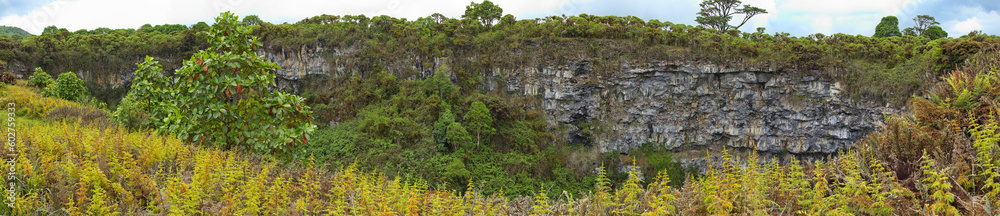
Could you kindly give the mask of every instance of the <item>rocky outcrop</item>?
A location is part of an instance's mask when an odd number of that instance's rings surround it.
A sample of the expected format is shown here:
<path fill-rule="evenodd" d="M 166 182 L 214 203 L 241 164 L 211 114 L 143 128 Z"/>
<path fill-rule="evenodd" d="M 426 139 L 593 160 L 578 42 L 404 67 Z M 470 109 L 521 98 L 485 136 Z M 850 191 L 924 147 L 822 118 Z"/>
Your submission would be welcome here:
<path fill-rule="evenodd" d="M 819 78 L 816 72 L 793 72 L 751 67 L 733 68 L 695 62 L 673 61 L 657 61 L 638 64 L 623 65 L 619 72 L 596 74 L 592 62 L 581 60 L 562 65 L 527 65 L 521 69 L 505 70 L 495 69 L 483 78 L 484 88 L 542 97 L 542 106 L 554 131 L 565 131 L 565 140 L 571 144 L 594 145 L 604 152 L 629 150 L 646 143 L 663 146 L 676 152 L 697 151 L 725 146 L 738 149 L 754 149 L 769 154 L 826 155 L 851 146 L 851 144 L 879 127 L 885 113 L 894 111 L 877 105 L 856 103 L 842 96 L 843 85 L 833 80 Z M 265 53 L 266 58 L 283 66 L 278 77 L 294 81 L 310 74 L 333 75 L 342 74 L 343 67 L 328 61 L 323 55 L 340 56 L 350 54 L 350 50 L 327 49 L 318 47 L 291 52 Z M 433 69 L 416 66 L 406 70 L 418 69 L 422 74 L 430 75 Z"/>
<path fill-rule="evenodd" d="M 526 65 L 517 69 L 494 69 L 482 78 L 486 90 L 499 90 L 542 98 L 542 105 L 553 131 L 562 131 L 566 141 L 572 144 L 595 146 L 603 152 L 618 151 L 625 152 L 647 143 L 662 146 L 677 152 L 698 152 L 677 157 L 691 164 L 704 163 L 705 150 L 715 151 L 724 146 L 745 151 L 755 149 L 766 154 L 827 155 L 845 148 L 880 126 L 884 114 L 897 111 L 871 103 L 856 103 L 842 96 L 843 84 L 819 77 L 816 72 L 786 71 L 749 66 L 743 67 L 730 67 L 687 61 L 657 61 L 628 64 L 615 71 L 596 73 L 592 62 L 579 60 L 560 65 Z M 345 76 L 350 73 L 353 49 L 316 46 L 293 50 L 259 51 L 264 58 L 281 66 L 278 75 L 279 87 L 297 92 L 301 81 L 310 75 L 331 76 Z M 430 76 L 436 68 L 448 62 L 437 58 L 387 63 L 389 72 L 408 71 L 418 77 Z"/>
<path fill-rule="evenodd" d="M 653 62 L 648 64 L 623 66 L 619 74 L 612 77 L 595 76 L 590 62 L 579 61 L 566 66 L 529 68 L 509 76 L 518 80 L 508 83 L 506 90 L 530 95 L 543 94 L 543 107 L 553 123 L 568 128 L 567 140 L 572 143 L 597 145 L 604 152 L 616 150 L 626 151 L 645 143 L 660 145 L 677 150 L 717 145 L 741 148 L 751 148 L 766 152 L 811 153 L 833 153 L 847 147 L 877 127 L 883 117 L 881 108 L 859 106 L 840 96 L 842 85 L 836 82 L 820 79 L 815 76 L 793 76 L 788 72 L 748 69 L 723 68 L 715 65 L 683 62 Z"/>

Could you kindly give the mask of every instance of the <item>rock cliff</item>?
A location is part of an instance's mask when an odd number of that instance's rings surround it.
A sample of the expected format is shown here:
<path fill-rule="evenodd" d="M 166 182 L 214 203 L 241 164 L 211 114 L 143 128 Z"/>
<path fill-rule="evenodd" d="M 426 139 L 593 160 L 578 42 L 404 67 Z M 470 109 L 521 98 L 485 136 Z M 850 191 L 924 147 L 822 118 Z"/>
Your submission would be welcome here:
<path fill-rule="evenodd" d="M 603 152 L 618 151 L 625 152 L 646 143 L 666 147 L 675 152 L 692 152 L 680 158 L 687 163 L 699 163 L 696 158 L 704 158 L 706 149 L 718 150 L 722 146 L 744 150 L 755 149 L 766 154 L 827 155 L 846 148 L 882 124 L 883 114 L 895 111 L 872 103 L 857 103 L 841 95 L 843 85 L 835 81 L 821 78 L 817 72 L 793 72 L 751 67 L 733 68 L 695 62 L 673 61 L 657 61 L 621 66 L 620 70 L 606 76 L 595 73 L 593 64 L 585 60 L 577 60 L 564 65 L 530 65 L 514 70 L 493 70 L 483 79 L 487 90 L 499 88 L 504 91 L 542 98 L 542 106 L 554 131 L 562 131 L 566 141 L 572 144 L 593 145 Z M 321 47 L 281 53 L 263 53 L 267 59 L 282 65 L 279 77 L 294 86 L 294 82 L 310 74 L 338 76 L 344 68 L 322 56 L 340 56 L 349 51 L 323 49 Z M 418 68 L 423 77 L 432 74 L 433 68 Z"/>
<path fill-rule="evenodd" d="M 601 152 L 626 151 L 647 143 L 664 147 L 680 154 L 679 158 L 686 164 L 705 163 L 705 151 L 716 152 L 723 146 L 743 151 L 755 149 L 767 156 L 785 155 L 820 156 L 831 154 L 847 147 L 881 125 L 884 113 L 899 112 L 874 103 L 859 103 L 842 96 L 843 85 L 833 80 L 821 78 L 817 72 L 786 71 L 751 67 L 725 67 L 706 63 L 679 61 L 655 61 L 624 65 L 610 73 L 596 73 L 592 62 L 578 59 L 561 65 L 528 65 L 515 69 L 494 69 L 482 78 L 485 90 L 499 90 L 542 98 L 542 107 L 553 130 L 571 144 L 596 146 Z M 266 59 L 282 66 L 278 71 L 279 88 L 298 91 L 302 81 L 310 75 L 327 76 L 347 76 L 354 49 L 328 49 L 321 46 L 293 50 L 259 51 Z M 387 69 L 391 72 L 408 71 L 418 77 L 430 76 L 437 67 L 447 64 L 445 60 L 435 58 L 408 62 L 393 62 Z M 127 85 L 132 72 L 121 72 L 119 85 Z"/>

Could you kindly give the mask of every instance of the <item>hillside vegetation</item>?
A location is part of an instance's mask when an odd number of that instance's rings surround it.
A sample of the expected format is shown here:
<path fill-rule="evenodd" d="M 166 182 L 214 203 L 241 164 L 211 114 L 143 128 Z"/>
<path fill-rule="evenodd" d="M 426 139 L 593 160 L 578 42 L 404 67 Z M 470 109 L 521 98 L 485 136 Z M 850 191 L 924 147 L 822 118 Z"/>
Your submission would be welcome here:
<path fill-rule="evenodd" d="M 134 132 L 110 123 L 106 111 L 59 99 L 43 97 L 23 85 L 3 85 L 0 102 L 16 104 L 18 139 L 16 152 L 2 151 L 18 155 L 16 181 L 4 180 L 0 183 L 18 185 L 15 208 L 0 205 L 0 211 L 17 215 L 38 214 L 93 214 L 106 215 L 167 214 L 190 215 L 267 214 L 278 215 L 330 214 L 393 215 L 490 214 L 585 215 L 598 214 L 695 215 L 718 214 L 907 215 L 996 214 L 1000 162 L 997 158 L 997 100 L 1000 96 L 999 81 L 1000 52 L 995 50 L 975 56 L 966 66 L 945 76 L 928 98 L 913 99 L 914 115 L 893 117 L 887 129 L 870 135 L 854 150 L 825 162 L 802 165 L 795 163 L 782 166 L 772 162 L 758 164 L 755 154 L 743 159 L 725 157 L 722 164 L 712 167 L 703 175 L 678 187 L 669 187 L 670 178 L 662 172 L 654 178 L 640 180 L 634 168 L 622 184 L 609 184 L 604 170 L 596 175 L 596 182 L 589 192 L 578 194 L 550 190 L 553 185 L 532 185 L 534 197 L 505 198 L 503 193 L 482 194 L 479 182 L 469 181 L 465 193 L 430 186 L 420 179 L 388 176 L 376 172 L 360 170 L 354 165 L 332 167 L 309 160 L 289 162 L 275 161 L 247 152 L 195 146 L 171 137 L 152 134 L 147 131 Z"/>
<path fill-rule="evenodd" d="M 11 26 L 0 26 L 0 36 L 5 36 L 15 38 L 21 38 L 29 36 L 31 34 L 24 30 L 20 28 Z"/>
<path fill-rule="evenodd" d="M 227 12 L 214 26 L 145 26 L 139 30 L 121 29 L 70 32 L 52 27 L 42 35 L 19 39 L 0 37 L 0 62 L 42 67 L 25 83 L 5 73 L 0 102 L 17 106 L 18 149 L 17 153 L 16 180 L 0 182 L 18 185 L 16 205 L 0 207 L 0 214 L 177 214 L 256 214 L 279 215 L 326 214 L 396 215 L 485 214 L 592 215 L 737 214 L 870 215 L 997 214 L 998 172 L 997 134 L 998 64 L 997 37 L 974 33 L 958 38 L 931 39 L 913 36 L 871 37 L 837 34 L 800 37 L 716 30 L 631 17 L 557 16 L 533 20 L 517 20 L 509 15 L 485 20 L 472 17 L 448 18 L 438 14 L 412 21 L 384 16 L 318 16 L 292 24 L 275 24 L 245 19 L 241 26 Z M 566 144 L 557 128 L 547 124 L 538 97 L 484 90 L 483 79 L 491 71 L 546 64 L 561 64 L 577 60 L 591 60 L 598 75 L 614 77 L 622 64 L 650 61 L 680 60 L 728 65 L 754 65 L 794 74 L 824 76 L 847 84 L 847 93 L 864 102 L 906 104 L 913 114 L 889 117 L 886 130 L 870 134 L 851 149 L 823 162 L 780 164 L 755 157 L 738 158 L 727 155 L 703 173 L 685 172 L 662 150 L 649 145 L 631 152 L 600 152 L 591 146 Z M 344 65 L 346 73 L 302 81 L 301 96 L 279 94 L 288 105 L 250 100 L 248 94 L 275 94 L 273 64 L 253 57 L 254 49 L 276 52 L 319 46 L 354 50 L 346 55 L 326 58 Z M 217 121 L 209 128 L 184 119 L 191 116 L 207 120 L 219 115 L 251 115 L 258 116 L 242 125 Z M 275 118 L 253 127 L 284 127 L 284 118 L 296 119 L 278 139 L 263 139 L 260 130 L 249 130 L 250 124 Z M 132 90 L 110 86 L 134 74 Z M 167 70 L 163 74 L 153 57 L 135 65 L 145 55 L 154 56 Z M 286 116 L 273 112 L 278 105 L 296 113 Z M 295 153 L 295 157 L 274 157 L 275 150 Z M 80 90 L 77 75 L 85 81 L 87 91 Z M 312 121 L 322 126 L 312 133 Z M 262 85 L 245 90 L 248 83 Z"/>

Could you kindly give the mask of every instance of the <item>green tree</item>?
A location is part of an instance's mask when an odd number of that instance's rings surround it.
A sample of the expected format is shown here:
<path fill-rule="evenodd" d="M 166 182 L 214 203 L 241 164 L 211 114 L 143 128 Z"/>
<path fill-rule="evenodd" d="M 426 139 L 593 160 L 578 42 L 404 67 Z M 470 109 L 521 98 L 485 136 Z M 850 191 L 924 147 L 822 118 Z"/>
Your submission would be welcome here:
<path fill-rule="evenodd" d="M 208 23 L 202 22 L 198 22 L 191 27 L 192 30 L 197 31 L 206 31 L 210 29 L 210 26 L 206 24 Z"/>
<path fill-rule="evenodd" d="M 496 130 L 492 126 L 493 120 L 491 116 L 490 110 L 486 107 L 484 103 L 477 101 L 472 103 L 471 108 L 466 114 L 463 119 L 471 130 L 475 131 L 477 139 L 477 146 L 480 144 L 482 135 L 490 135 L 494 134 Z"/>
<path fill-rule="evenodd" d="M 452 122 L 448 127 L 446 135 L 447 137 L 447 142 L 451 144 L 454 148 L 461 147 L 465 147 L 471 142 L 471 138 L 465 127 L 463 127 L 460 123 L 456 122 Z"/>
<path fill-rule="evenodd" d="M 948 37 L 948 33 L 945 31 L 939 26 L 931 26 L 925 31 L 924 31 L 922 36 L 929 38 L 933 40 L 940 38 L 944 38 Z"/>
<path fill-rule="evenodd" d="M 210 47 L 192 55 L 190 59 L 183 62 L 181 68 L 176 70 L 174 79 L 166 79 L 161 73 L 162 69 L 156 61 L 149 57 L 139 66 L 135 83 L 130 93 L 132 100 L 141 100 L 149 104 L 152 119 L 158 122 L 156 131 L 175 135 L 188 141 L 225 148 L 238 148 L 292 157 L 299 156 L 295 144 L 308 143 L 308 137 L 316 127 L 311 123 L 310 108 L 303 103 L 303 98 L 282 92 L 271 90 L 274 85 L 276 64 L 265 60 L 253 51 L 262 44 L 251 33 L 251 29 L 238 21 L 238 17 L 227 11 L 215 19 L 215 23 L 205 35 Z"/>
<path fill-rule="evenodd" d="M 738 0 L 706 0 L 699 4 L 701 9 L 695 21 L 703 26 L 715 29 L 721 32 L 725 32 L 731 29 L 738 29 L 741 27 L 753 17 L 760 14 L 767 14 L 766 10 L 748 5 L 745 5 L 741 8 L 737 8 L 742 2 Z M 736 15 L 741 14 L 745 16 L 742 21 L 738 26 L 733 26 L 728 23 L 733 19 L 733 15 Z"/>
<path fill-rule="evenodd" d="M 918 15 L 917 17 L 913 18 L 913 20 L 916 26 L 906 28 L 902 31 L 904 35 L 920 36 L 931 37 L 926 35 L 925 35 L 927 30 L 933 26 L 939 25 L 940 23 L 936 21 L 934 17 L 927 15 Z"/>
<path fill-rule="evenodd" d="M 22 37 L 25 37 L 30 35 L 31 34 L 18 27 L 10 26 L 0 26 L 0 35 L 7 35 L 11 36 L 14 35 L 18 35 Z"/>
<path fill-rule="evenodd" d="M 44 28 L 42 33 L 41 34 L 43 35 L 54 34 L 59 32 L 59 28 L 55 26 L 48 26 Z"/>
<path fill-rule="evenodd" d="M 442 176 L 448 180 L 450 184 L 451 183 L 455 185 L 461 185 L 461 182 L 465 182 L 472 174 L 466 167 L 462 160 L 458 158 L 454 158 L 442 169 L 443 171 Z"/>
<path fill-rule="evenodd" d="M 242 23 L 245 25 L 249 26 L 254 25 L 260 25 L 264 23 L 257 15 L 248 15 L 242 19 Z"/>
<path fill-rule="evenodd" d="M 438 120 L 434 124 L 434 132 L 435 139 L 438 144 L 440 149 L 444 149 L 444 145 L 448 143 L 447 135 L 449 130 L 448 130 L 452 123 L 454 123 L 456 117 L 451 111 L 450 105 L 443 103 L 442 106 L 443 110 L 439 114 Z"/>
<path fill-rule="evenodd" d="M 137 30 L 140 32 L 152 32 L 153 30 L 152 31 L 153 26 L 150 24 L 148 23 L 143 25 Z"/>
<path fill-rule="evenodd" d="M 920 36 L 923 36 L 927 29 L 928 31 L 931 26 L 939 25 L 940 23 L 936 21 L 934 17 L 927 15 L 918 15 L 917 17 L 913 18 L 913 22 L 914 21 L 916 25 L 914 28 L 915 33 Z"/>
<path fill-rule="evenodd" d="M 72 101 L 79 101 L 85 96 L 89 94 L 81 79 L 80 79 L 72 72 L 67 72 L 59 75 L 53 85 L 48 85 L 44 90 L 43 95 L 47 97 L 56 97 Z"/>
<path fill-rule="evenodd" d="M 472 1 L 470 5 L 466 7 L 465 13 L 461 18 L 466 18 L 478 20 L 489 28 L 493 23 L 501 18 L 503 10 L 498 6 L 488 0 L 484 0 L 483 2 L 478 4 Z"/>
<path fill-rule="evenodd" d="M 887 16 L 883 17 L 881 21 L 876 27 L 875 33 L 872 37 L 880 37 L 878 38 L 885 37 L 898 36 L 902 36 L 899 30 L 898 25 L 898 19 L 894 16 Z"/>
<path fill-rule="evenodd" d="M 51 75 L 46 72 L 43 71 L 40 67 L 36 67 L 34 73 L 29 77 L 28 81 L 31 85 L 40 89 L 44 89 L 46 87 L 51 83 L 54 82 Z"/>

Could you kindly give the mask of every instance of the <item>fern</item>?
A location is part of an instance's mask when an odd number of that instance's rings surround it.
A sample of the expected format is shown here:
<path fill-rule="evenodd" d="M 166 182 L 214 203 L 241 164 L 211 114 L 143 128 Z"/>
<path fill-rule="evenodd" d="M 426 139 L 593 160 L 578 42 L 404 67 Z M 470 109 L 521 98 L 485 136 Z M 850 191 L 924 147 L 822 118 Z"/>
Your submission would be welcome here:
<path fill-rule="evenodd" d="M 980 167 L 979 172 L 975 174 L 985 179 L 981 190 L 986 191 L 985 198 L 986 205 L 991 208 L 990 210 L 995 207 L 998 200 L 997 196 L 1000 191 L 1000 172 L 996 171 L 998 161 L 994 159 L 996 153 L 997 143 L 1000 142 L 1000 134 L 996 133 L 997 127 L 996 123 L 990 123 L 984 126 L 978 124 L 973 118 L 969 131 L 975 139 L 973 145 L 977 148 L 976 164 Z"/>
<path fill-rule="evenodd" d="M 672 191 L 669 185 L 670 179 L 668 175 L 665 171 L 660 171 L 657 175 L 656 180 L 648 186 L 648 194 L 654 196 L 647 199 L 649 206 L 651 209 L 642 215 L 668 215 L 674 213 L 677 209 L 671 204 L 678 199 L 671 193 Z"/>
<path fill-rule="evenodd" d="M 921 170 L 924 177 L 921 181 L 925 186 L 930 194 L 933 204 L 927 209 L 931 215 L 932 214 L 958 215 L 958 210 L 950 204 L 955 201 L 955 196 L 948 191 L 953 187 L 948 181 L 948 177 L 936 170 L 936 162 L 927 155 L 925 150 L 921 159 Z"/>
<path fill-rule="evenodd" d="M 598 208 L 598 211 L 602 211 L 604 207 L 609 206 L 615 205 L 611 199 L 610 189 L 610 181 L 607 177 L 605 168 L 602 162 L 602 164 L 598 171 L 598 175 L 596 180 L 594 192 L 594 206 Z"/>
<path fill-rule="evenodd" d="M 618 204 L 613 212 L 614 214 L 627 215 L 638 215 L 639 209 L 642 202 L 641 197 L 640 197 L 643 190 L 641 186 L 642 180 L 638 179 L 640 174 L 635 164 L 635 160 L 633 157 L 633 162 L 628 173 L 628 177 L 625 183 L 620 190 L 617 191 L 615 196 Z"/>
<path fill-rule="evenodd" d="M 540 192 L 538 192 L 534 198 L 534 204 L 531 208 L 532 210 L 531 215 L 533 216 L 548 215 L 552 213 L 551 208 L 544 185 L 540 186 Z"/>

